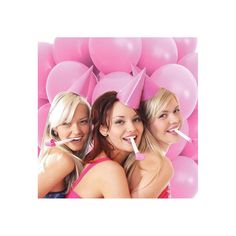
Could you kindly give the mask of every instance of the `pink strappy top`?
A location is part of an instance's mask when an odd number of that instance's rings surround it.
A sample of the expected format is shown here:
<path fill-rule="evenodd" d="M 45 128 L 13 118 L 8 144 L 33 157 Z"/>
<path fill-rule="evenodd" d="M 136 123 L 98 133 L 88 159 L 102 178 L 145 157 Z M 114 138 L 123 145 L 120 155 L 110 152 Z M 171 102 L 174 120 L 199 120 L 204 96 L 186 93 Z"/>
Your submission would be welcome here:
<path fill-rule="evenodd" d="M 171 197 L 170 192 L 170 186 L 168 185 L 162 192 L 158 197 L 159 198 L 170 198 Z"/>
<path fill-rule="evenodd" d="M 99 163 L 101 163 L 101 162 L 110 160 L 112 160 L 106 157 L 102 157 L 104 158 L 95 159 L 97 160 L 90 161 L 87 167 L 83 169 L 79 177 L 74 183 L 71 190 L 69 192 L 66 196 L 66 198 L 83 198 L 79 196 L 74 190 L 75 188 L 86 174 L 89 170 Z"/>

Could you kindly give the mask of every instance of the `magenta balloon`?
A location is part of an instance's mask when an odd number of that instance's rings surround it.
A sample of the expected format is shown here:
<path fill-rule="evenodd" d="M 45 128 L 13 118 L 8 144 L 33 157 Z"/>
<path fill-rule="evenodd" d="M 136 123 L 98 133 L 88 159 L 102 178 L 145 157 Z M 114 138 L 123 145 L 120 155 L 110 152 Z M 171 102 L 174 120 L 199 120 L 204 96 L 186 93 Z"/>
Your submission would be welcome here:
<path fill-rule="evenodd" d="M 88 70 L 88 67 L 83 64 L 79 62 L 70 61 L 66 61 L 58 64 L 52 69 L 48 76 L 46 87 L 47 95 L 50 102 L 51 103 L 56 94 L 60 92 L 65 91 L 76 81 Z M 92 72 L 92 78 L 89 78 L 95 82 L 90 82 L 89 86 L 93 84 L 95 86 L 96 82 L 96 78 L 94 74 Z"/>
<path fill-rule="evenodd" d="M 184 148 L 181 154 L 181 155 L 190 157 L 191 159 L 194 155 L 194 159 L 196 159 L 196 155 L 198 151 L 198 111 L 196 108 L 194 111 L 188 119 L 189 127 L 189 135 L 192 140 L 192 143 L 187 143 Z"/>
<path fill-rule="evenodd" d="M 187 141 L 183 139 L 180 139 L 182 140 L 176 143 L 171 145 L 166 155 L 168 158 L 172 160 L 176 158 L 181 152 L 186 144 Z M 182 132 L 188 136 L 189 134 L 189 127 L 188 122 L 189 121 L 185 120 L 181 129 Z"/>
<path fill-rule="evenodd" d="M 178 64 L 182 65 L 187 68 L 187 69 L 191 71 L 191 72 L 194 76 L 197 82 L 198 80 L 198 54 L 193 52 L 193 53 L 188 54 L 184 56 L 181 60 L 178 61 Z"/>
<path fill-rule="evenodd" d="M 93 92 L 92 103 L 101 95 L 106 92 L 111 91 L 117 91 L 117 92 L 133 78 L 130 74 L 123 72 L 112 72 L 114 73 L 110 73 L 102 77 L 96 85 Z"/>
<path fill-rule="evenodd" d="M 186 55 L 192 52 L 194 52 L 197 46 L 197 38 L 189 37 L 185 37 L 187 38 L 174 38 L 178 51 L 178 60 L 179 60 Z"/>
<path fill-rule="evenodd" d="M 198 167 L 196 163 L 194 161 L 187 157 L 183 156 L 180 156 L 175 159 L 172 162 L 174 169 L 174 175 L 170 182 L 171 194 L 172 198 L 190 198 L 194 197 L 197 192 L 198 188 Z"/>
<path fill-rule="evenodd" d="M 48 113 L 50 109 L 50 104 L 48 103 L 44 105 L 38 110 L 38 145 L 40 148 L 41 144 L 43 135 L 47 119 Z"/>
<path fill-rule="evenodd" d="M 180 108 L 184 118 L 186 119 L 190 116 L 194 109 L 196 105 L 197 101 L 197 96 L 198 92 L 196 80 L 195 79 L 191 72 L 183 66 L 176 64 L 169 64 L 159 68 L 159 69 L 154 72 L 150 78 L 156 82 L 159 87 L 163 87 L 169 90 L 174 93 L 175 93 L 179 100 L 180 104 Z"/>
<path fill-rule="evenodd" d="M 75 37 L 71 38 L 63 38 L 59 37 L 54 40 L 53 50 L 53 54 L 55 61 L 57 64 L 63 61 L 77 61 L 82 63 L 90 67 L 92 64 L 92 62 L 89 54 L 88 43 L 89 38 L 79 38 Z"/>
<path fill-rule="evenodd" d="M 89 50 L 91 58 L 95 66 L 102 72 L 106 74 L 111 72 L 120 71 L 131 73 L 131 64 L 137 65 L 141 55 L 142 46 L 142 42 L 140 38 L 89 38 Z"/>
<path fill-rule="evenodd" d="M 41 42 L 39 43 L 38 44 L 38 97 L 40 98 L 47 99 L 46 89 L 46 85 L 47 77 L 52 68 L 56 65 L 55 64 L 52 53 L 52 45 L 48 43 L 45 43 Z"/>
<path fill-rule="evenodd" d="M 38 98 L 38 109 L 42 106 L 47 103 L 48 103 L 50 102 L 46 99 Z"/>
<path fill-rule="evenodd" d="M 178 55 L 177 48 L 175 42 L 172 38 L 142 38 L 142 52 L 140 60 L 138 64 L 140 68 L 146 68 L 146 71 L 148 75 L 150 75 L 157 69 L 162 66 L 166 64 L 175 63 L 177 63 Z"/>

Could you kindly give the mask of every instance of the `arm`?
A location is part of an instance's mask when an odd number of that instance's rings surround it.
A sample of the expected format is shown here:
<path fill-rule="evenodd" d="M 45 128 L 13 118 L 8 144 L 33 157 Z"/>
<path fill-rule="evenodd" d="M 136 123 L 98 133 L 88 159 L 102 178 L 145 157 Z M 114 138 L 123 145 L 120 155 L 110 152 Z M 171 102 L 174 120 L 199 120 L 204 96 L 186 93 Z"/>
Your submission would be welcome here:
<path fill-rule="evenodd" d="M 99 181 L 99 187 L 102 194 L 104 198 L 130 198 L 130 194 L 127 180 L 123 168 L 117 163 L 113 161 L 109 161 L 105 162 L 104 163 L 102 174 Z"/>
<path fill-rule="evenodd" d="M 48 156 L 49 159 L 45 166 L 45 168 L 40 170 L 38 176 L 38 197 L 41 198 L 45 196 L 48 192 L 52 191 L 52 190 L 56 185 L 61 183 L 65 177 L 73 171 L 74 167 L 74 163 L 71 157 L 67 154 L 63 154 L 55 155 L 55 154 L 52 156 Z"/>

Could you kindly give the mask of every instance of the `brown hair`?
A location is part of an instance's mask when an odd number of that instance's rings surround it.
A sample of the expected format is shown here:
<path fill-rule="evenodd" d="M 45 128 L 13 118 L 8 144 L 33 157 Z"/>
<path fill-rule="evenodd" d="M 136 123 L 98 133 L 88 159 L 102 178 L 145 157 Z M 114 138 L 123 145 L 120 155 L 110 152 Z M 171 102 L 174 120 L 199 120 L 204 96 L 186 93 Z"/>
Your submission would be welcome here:
<path fill-rule="evenodd" d="M 116 97 L 117 93 L 117 92 L 113 91 L 111 92 L 107 92 L 97 98 L 92 107 L 91 115 L 92 119 L 93 129 L 92 133 L 93 139 L 93 148 L 90 152 L 85 158 L 85 163 L 86 163 L 94 159 L 97 155 L 103 151 L 105 152 L 107 156 L 110 156 L 111 152 L 113 149 L 113 147 L 99 131 L 100 127 L 100 126 L 104 126 L 108 128 L 109 128 L 110 121 L 109 117 L 113 106 L 115 102 L 119 101 L 120 100 Z"/>

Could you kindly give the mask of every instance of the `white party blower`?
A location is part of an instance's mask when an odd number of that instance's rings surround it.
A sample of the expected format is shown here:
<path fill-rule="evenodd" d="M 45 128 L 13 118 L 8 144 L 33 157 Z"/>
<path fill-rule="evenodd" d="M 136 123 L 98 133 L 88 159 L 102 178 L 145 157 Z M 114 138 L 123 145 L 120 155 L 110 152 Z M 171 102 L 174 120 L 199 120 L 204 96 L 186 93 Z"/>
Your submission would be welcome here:
<path fill-rule="evenodd" d="M 50 140 L 45 142 L 45 145 L 51 147 L 58 146 L 64 144 L 68 142 L 79 140 L 81 139 L 79 138 L 70 138 L 62 140 L 58 141 L 54 140 L 56 139 L 52 139 Z"/>
<path fill-rule="evenodd" d="M 129 137 L 133 148 L 135 154 L 136 160 L 144 160 L 145 158 L 144 154 L 140 153 L 138 149 L 134 140 L 134 137 Z"/>
<path fill-rule="evenodd" d="M 175 132 L 187 141 L 190 142 L 192 142 L 191 138 L 186 135 L 179 130 L 177 129 L 173 129 L 174 133 Z"/>

